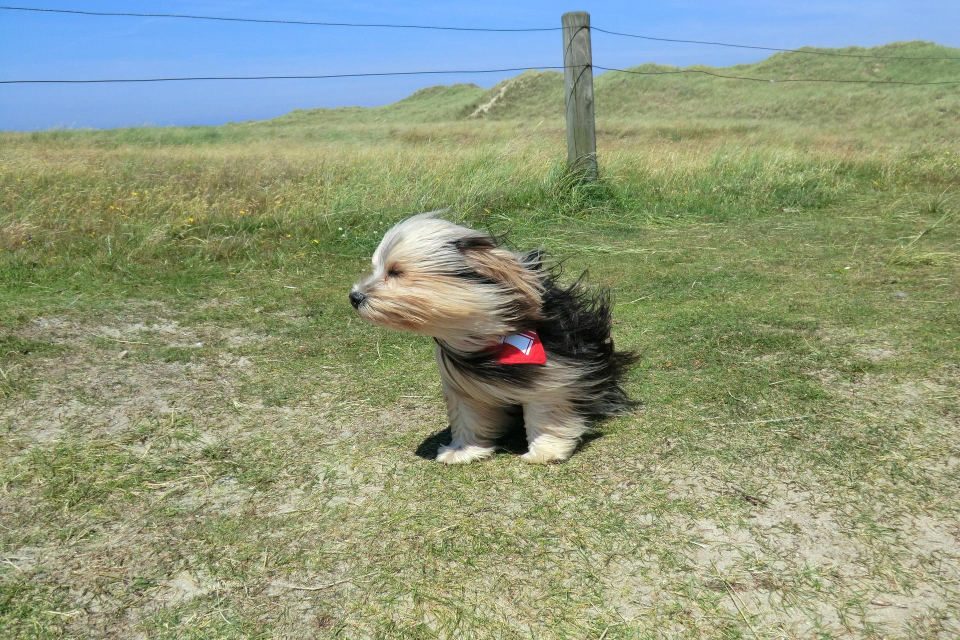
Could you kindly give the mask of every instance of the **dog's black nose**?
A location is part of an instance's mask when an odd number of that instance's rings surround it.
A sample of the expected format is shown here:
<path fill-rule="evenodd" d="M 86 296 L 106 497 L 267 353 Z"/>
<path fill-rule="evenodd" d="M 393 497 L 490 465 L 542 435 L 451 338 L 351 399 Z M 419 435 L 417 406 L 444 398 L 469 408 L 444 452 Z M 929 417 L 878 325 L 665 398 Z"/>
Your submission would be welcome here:
<path fill-rule="evenodd" d="M 364 294 L 354 291 L 349 294 L 349 298 L 352 305 L 357 310 L 361 304 L 362 304 L 366 297 Z"/>

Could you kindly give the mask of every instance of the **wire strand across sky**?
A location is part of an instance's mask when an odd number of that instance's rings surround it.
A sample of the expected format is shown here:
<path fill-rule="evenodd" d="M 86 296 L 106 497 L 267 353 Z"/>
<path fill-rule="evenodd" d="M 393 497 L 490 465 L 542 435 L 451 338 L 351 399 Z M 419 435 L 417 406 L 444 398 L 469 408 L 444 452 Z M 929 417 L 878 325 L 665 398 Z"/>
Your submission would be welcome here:
<path fill-rule="evenodd" d="M 454 31 L 493 32 L 503 33 L 518 32 L 541 32 L 562 30 L 562 27 L 524 28 L 494 28 L 380 23 L 359 23 L 249 18 L 181 14 L 116 12 L 105 12 L 82 10 L 74 10 L 9 6 L 0 6 L 0 10 L 25 11 L 93 16 L 185 19 L 215 21 L 312 26 L 414 29 Z"/>
<path fill-rule="evenodd" d="M 780 52 L 788 52 L 801 54 L 853 58 L 900 60 L 947 60 L 960 61 L 960 57 L 940 56 L 889 56 L 870 54 L 852 54 L 805 49 L 796 49 L 728 43 L 722 42 L 667 38 L 612 31 L 596 27 L 591 27 L 591 31 L 612 35 L 661 42 L 705 45 Z"/>
<path fill-rule="evenodd" d="M 147 78 L 98 79 L 36 80 L 0 80 L 0 84 L 76 84 L 99 83 L 137 83 L 191 81 L 248 80 L 275 80 L 320 79 L 374 77 L 422 75 L 461 74 L 484 74 L 506 72 L 520 72 L 541 69 L 563 70 L 563 66 L 529 66 L 521 67 L 477 70 L 434 70 L 356 73 L 303 75 L 224 76 L 169 77 Z"/>

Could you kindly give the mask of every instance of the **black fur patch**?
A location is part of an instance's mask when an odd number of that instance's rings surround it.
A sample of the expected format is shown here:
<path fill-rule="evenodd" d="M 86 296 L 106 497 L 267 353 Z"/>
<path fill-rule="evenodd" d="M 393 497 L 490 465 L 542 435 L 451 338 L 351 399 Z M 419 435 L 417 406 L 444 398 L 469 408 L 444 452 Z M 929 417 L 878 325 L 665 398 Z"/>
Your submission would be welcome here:
<path fill-rule="evenodd" d="M 498 283 L 491 278 L 469 269 L 463 269 L 453 273 L 454 276 L 458 278 L 484 284 L 496 285 Z"/>
<path fill-rule="evenodd" d="M 609 292 L 605 289 L 589 289 L 582 283 L 583 275 L 567 287 L 558 285 L 551 274 L 543 279 L 545 287 L 542 310 L 544 319 L 535 326 L 547 353 L 547 357 L 556 356 L 583 364 L 579 384 L 580 396 L 578 406 L 580 413 L 592 416 L 614 415 L 627 411 L 637 405 L 628 396 L 620 384 L 623 376 L 638 359 L 636 353 L 615 350 L 611 332 L 612 318 Z"/>

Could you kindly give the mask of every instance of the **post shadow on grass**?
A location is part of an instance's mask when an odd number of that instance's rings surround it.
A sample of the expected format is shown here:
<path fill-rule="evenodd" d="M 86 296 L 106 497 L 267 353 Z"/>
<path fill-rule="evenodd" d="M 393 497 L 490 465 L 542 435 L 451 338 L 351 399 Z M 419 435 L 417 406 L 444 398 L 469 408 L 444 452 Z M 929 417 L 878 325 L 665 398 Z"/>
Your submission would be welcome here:
<path fill-rule="evenodd" d="M 527 452 L 528 444 L 522 418 L 522 411 L 519 406 L 510 412 L 510 423 L 502 436 L 497 439 L 497 454 L 521 455 Z M 418 447 L 415 452 L 418 457 L 428 460 L 435 460 L 440 447 L 449 444 L 452 440 L 451 428 L 448 427 L 426 438 Z M 575 455 L 589 446 L 591 442 L 604 436 L 600 431 L 591 431 L 583 436 L 574 453 Z"/>

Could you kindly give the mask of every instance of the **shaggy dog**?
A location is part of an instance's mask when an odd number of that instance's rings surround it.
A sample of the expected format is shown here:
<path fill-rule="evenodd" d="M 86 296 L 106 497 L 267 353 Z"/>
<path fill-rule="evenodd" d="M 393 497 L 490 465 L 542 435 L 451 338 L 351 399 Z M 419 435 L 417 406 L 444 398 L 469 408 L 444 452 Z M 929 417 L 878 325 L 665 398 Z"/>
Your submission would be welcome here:
<path fill-rule="evenodd" d="M 377 325 L 432 336 L 453 438 L 450 444 L 440 448 L 436 460 L 449 464 L 469 462 L 491 456 L 511 417 L 521 410 L 529 448 L 521 459 L 532 464 L 566 460 L 589 429 L 589 418 L 623 413 L 634 405 L 620 385 L 621 376 L 636 359 L 632 353 L 613 350 L 609 296 L 606 291 L 590 292 L 578 280 L 567 287 L 556 284 L 555 272 L 545 267 L 539 251 L 516 253 L 503 248 L 495 237 L 443 220 L 434 211 L 405 219 L 387 232 L 373 256 L 371 273 L 357 282 L 348 298 L 361 317 Z"/>

